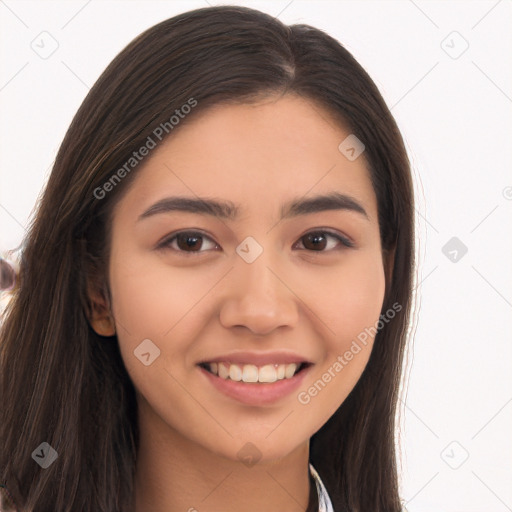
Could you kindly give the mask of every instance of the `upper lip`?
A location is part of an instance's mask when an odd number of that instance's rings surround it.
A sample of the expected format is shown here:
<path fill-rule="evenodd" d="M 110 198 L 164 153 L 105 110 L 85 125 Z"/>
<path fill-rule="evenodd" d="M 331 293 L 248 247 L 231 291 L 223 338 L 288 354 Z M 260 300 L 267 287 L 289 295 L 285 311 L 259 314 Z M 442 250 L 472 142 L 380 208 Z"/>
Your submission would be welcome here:
<path fill-rule="evenodd" d="M 213 357 L 213 358 L 204 360 L 200 363 L 227 362 L 237 364 L 252 364 L 256 366 L 261 366 L 269 364 L 279 364 L 302 363 L 311 363 L 308 359 L 300 355 L 291 352 L 279 351 L 273 352 L 235 352 L 223 355 Z"/>

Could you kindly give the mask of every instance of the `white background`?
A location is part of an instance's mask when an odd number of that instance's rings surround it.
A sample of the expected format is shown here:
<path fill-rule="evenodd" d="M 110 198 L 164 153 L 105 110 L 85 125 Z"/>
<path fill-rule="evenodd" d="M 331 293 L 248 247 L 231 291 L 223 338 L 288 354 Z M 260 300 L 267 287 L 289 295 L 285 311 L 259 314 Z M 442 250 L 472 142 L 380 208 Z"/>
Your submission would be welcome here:
<path fill-rule="evenodd" d="M 286 24 L 305 23 L 321 28 L 344 44 L 375 80 L 403 132 L 413 166 L 417 198 L 418 287 L 415 334 L 409 354 L 407 385 L 403 393 L 401 445 L 402 459 L 402 496 L 409 512 L 503 512 L 512 510 L 512 356 L 510 326 L 512 307 L 512 172 L 512 1 L 286 1 L 238 3 L 276 15 Z M 160 21 L 187 10 L 220 3 L 199 1 L 26 1 L 0 0 L 1 61 L 0 66 L 0 253 L 19 246 L 68 124 L 88 91 L 112 58 L 140 32 Z M 453 263 L 441 250 L 455 236 L 469 249 L 462 257 L 460 249 L 449 247 L 444 252 L 459 260 Z M 33 48 L 50 48 L 59 46 L 49 58 L 42 58 Z"/>

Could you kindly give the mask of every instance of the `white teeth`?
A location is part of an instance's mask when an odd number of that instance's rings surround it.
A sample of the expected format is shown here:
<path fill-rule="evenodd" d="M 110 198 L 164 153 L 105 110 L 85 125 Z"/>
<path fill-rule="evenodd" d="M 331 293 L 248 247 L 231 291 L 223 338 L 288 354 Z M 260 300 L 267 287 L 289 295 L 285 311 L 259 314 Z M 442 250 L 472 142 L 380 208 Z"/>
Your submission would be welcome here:
<path fill-rule="evenodd" d="M 260 367 L 250 364 L 241 365 L 224 362 L 218 363 L 208 363 L 208 367 L 210 372 L 224 379 L 230 379 L 234 381 L 241 381 L 249 383 L 261 382 L 262 383 L 272 383 L 280 380 L 292 378 L 300 365 L 295 363 L 285 364 L 268 364 Z"/>
<path fill-rule="evenodd" d="M 265 365 L 259 369 L 259 382 L 266 382 L 271 383 L 276 381 L 277 379 L 277 374 L 276 369 L 274 366 L 270 365 Z"/>
<path fill-rule="evenodd" d="M 235 365 L 230 365 L 229 372 L 229 376 L 231 380 L 237 381 L 241 381 L 242 379 L 242 371 L 239 366 Z"/>
<path fill-rule="evenodd" d="M 247 364 L 243 366 L 242 379 L 245 382 L 258 382 L 258 369 L 256 366 Z"/>
<path fill-rule="evenodd" d="M 229 376 L 229 366 L 224 363 L 218 363 L 218 376 L 226 380 Z M 210 366 L 210 370 L 213 374 L 213 370 L 211 364 Z"/>
<path fill-rule="evenodd" d="M 286 365 L 285 373 L 285 377 L 288 378 L 294 377 L 293 376 L 297 368 L 297 365 L 292 363 L 293 364 L 290 364 Z"/>

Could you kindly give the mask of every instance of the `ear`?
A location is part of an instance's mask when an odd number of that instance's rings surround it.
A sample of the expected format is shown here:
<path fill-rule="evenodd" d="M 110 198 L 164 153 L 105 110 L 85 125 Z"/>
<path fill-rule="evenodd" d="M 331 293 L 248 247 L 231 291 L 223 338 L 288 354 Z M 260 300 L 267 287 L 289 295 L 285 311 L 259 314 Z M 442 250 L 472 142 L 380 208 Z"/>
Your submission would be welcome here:
<path fill-rule="evenodd" d="M 89 282 L 87 286 L 87 293 L 89 301 L 89 306 L 87 314 L 90 325 L 99 336 L 110 337 L 115 335 L 115 325 L 110 306 L 105 290 L 98 287 Z"/>

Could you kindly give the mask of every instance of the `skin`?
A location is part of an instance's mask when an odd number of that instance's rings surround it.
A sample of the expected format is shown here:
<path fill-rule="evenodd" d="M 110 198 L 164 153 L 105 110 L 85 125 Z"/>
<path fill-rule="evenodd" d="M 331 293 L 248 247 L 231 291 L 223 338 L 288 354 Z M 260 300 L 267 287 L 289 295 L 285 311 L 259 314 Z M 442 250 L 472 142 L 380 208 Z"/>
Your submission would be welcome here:
<path fill-rule="evenodd" d="M 268 406 L 247 406 L 218 392 L 204 377 L 196 363 L 236 350 L 259 351 L 290 350 L 315 363 L 298 391 L 308 390 L 343 355 L 363 330 L 379 321 L 385 290 L 385 268 L 380 242 L 376 199 L 363 156 L 350 162 L 337 148 L 350 133 L 318 105 L 294 95 L 267 98 L 256 104 L 224 105 L 208 109 L 181 126 L 148 157 L 113 212 L 109 283 L 112 298 L 111 317 L 107 306 L 96 308 L 91 324 L 101 334 L 117 333 L 123 359 L 137 392 L 141 436 L 136 473 L 135 512 L 200 511 L 305 511 L 309 497 L 308 462 L 310 437 L 323 426 L 355 386 L 369 358 L 373 342 L 372 338 L 308 404 L 298 402 L 297 391 Z M 240 206 L 240 215 L 236 220 L 176 211 L 158 214 L 139 220 L 139 216 L 160 199 L 178 195 L 226 200 Z M 327 210 L 278 221 L 282 205 L 293 199 L 302 199 L 335 191 L 350 196 L 362 205 L 367 215 L 348 210 Z M 182 230 L 203 231 L 198 252 L 183 250 L 175 238 L 165 249 L 154 248 L 167 236 Z M 263 253 L 249 265 L 234 250 L 249 235 L 263 247 Z M 350 238 L 355 247 L 347 247 L 329 235 L 316 251 L 304 236 L 324 229 Z M 161 354 L 147 367 L 133 353 L 143 339 L 151 339 Z M 249 441 L 261 452 L 261 459 L 252 467 L 245 466 L 236 454 Z"/>

